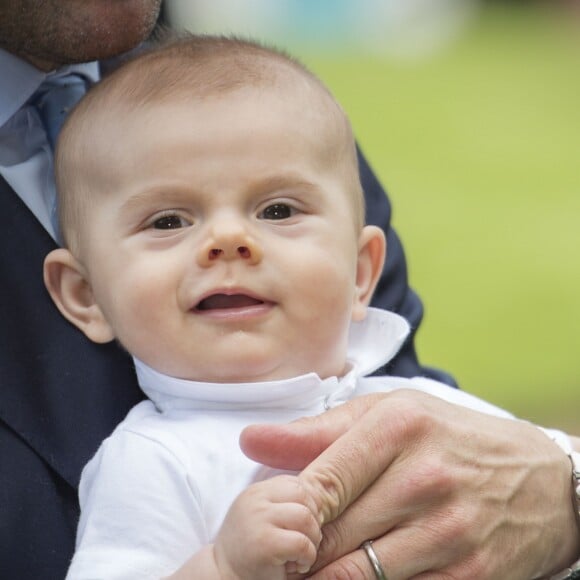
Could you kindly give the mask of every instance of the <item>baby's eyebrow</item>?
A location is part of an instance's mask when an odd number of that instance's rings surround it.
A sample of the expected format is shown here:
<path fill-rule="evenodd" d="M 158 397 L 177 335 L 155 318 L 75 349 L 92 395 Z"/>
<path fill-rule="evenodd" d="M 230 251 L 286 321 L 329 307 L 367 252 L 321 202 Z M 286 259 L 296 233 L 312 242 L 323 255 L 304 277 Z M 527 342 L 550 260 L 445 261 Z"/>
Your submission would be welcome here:
<path fill-rule="evenodd" d="M 210 194 L 201 190 L 197 190 L 190 184 L 163 184 L 155 185 L 129 193 L 127 197 L 120 206 L 121 213 L 131 213 L 158 205 L 179 207 L 191 204 L 193 200 L 202 200 Z M 300 175 L 292 173 L 270 175 L 254 179 L 245 185 L 246 193 L 254 195 L 263 195 L 276 192 L 284 193 L 284 191 L 297 190 L 313 194 L 321 191 L 319 186 Z"/>
<path fill-rule="evenodd" d="M 301 176 L 292 174 L 286 174 L 282 175 L 275 175 L 256 180 L 252 185 L 252 190 L 260 192 L 274 191 L 279 189 L 298 188 L 306 190 L 315 191 L 319 189 L 317 185 L 305 179 Z"/>
<path fill-rule="evenodd" d="M 178 186 L 170 186 L 164 185 L 157 187 L 153 187 L 142 190 L 139 190 L 134 193 L 129 195 L 125 201 L 121 205 L 121 210 L 129 212 L 141 209 L 152 204 L 158 204 L 161 202 L 165 205 L 178 205 L 192 199 L 192 188 L 185 188 Z"/>

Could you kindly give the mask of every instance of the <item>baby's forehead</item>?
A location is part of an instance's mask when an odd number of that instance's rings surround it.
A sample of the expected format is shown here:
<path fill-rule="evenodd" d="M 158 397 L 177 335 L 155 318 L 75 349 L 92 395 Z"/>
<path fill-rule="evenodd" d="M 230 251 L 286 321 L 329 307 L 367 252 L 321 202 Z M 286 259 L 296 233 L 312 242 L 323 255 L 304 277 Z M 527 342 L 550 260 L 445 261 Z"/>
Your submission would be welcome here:
<path fill-rule="evenodd" d="M 256 124 L 265 119 L 280 123 L 281 130 L 288 123 L 298 126 L 307 125 L 313 141 L 326 148 L 342 147 L 352 139 L 349 122 L 338 104 L 323 91 L 309 83 L 299 84 L 290 81 L 285 83 L 249 84 L 213 94 L 198 94 L 193 87 L 183 83 L 172 90 L 154 95 L 147 100 L 134 99 L 130 94 L 124 99 L 100 100 L 93 103 L 92 111 L 88 111 L 85 127 L 77 137 L 95 145 L 100 141 L 108 151 L 111 145 L 105 141 L 115 134 L 131 139 L 131 130 L 150 124 L 157 131 L 170 130 L 184 122 L 190 123 L 193 132 L 198 122 L 205 128 L 213 125 L 216 129 L 227 130 L 229 123 L 245 117 Z M 99 139 L 99 135 L 106 135 L 105 139 Z"/>
<path fill-rule="evenodd" d="M 121 78 L 107 91 L 90 95 L 91 99 L 72 114 L 63 132 L 64 138 L 61 148 L 66 149 L 66 155 L 61 155 L 64 164 L 70 166 L 73 156 L 81 154 L 95 168 L 102 159 L 108 170 L 118 146 L 128 147 L 133 139 L 152 138 L 188 123 L 193 132 L 213 127 L 227 133 L 228 123 L 244 116 L 249 127 L 270 121 L 282 131 L 300 127 L 304 133 L 308 133 L 310 142 L 323 148 L 329 153 L 336 148 L 342 148 L 352 140 L 349 123 L 340 107 L 327 92 L 300 73 L 295 74 L 301 82 L 287 76 L 281 77 L 280 82 L 267 82 L 239 84 L 224 91 L 197 91 L 195 86 L 185 80 L 175 83 L 170 90 L 154 91 L 145 98 L 143 88 L 135 93 L 130 90 L 121 91 L 119 86 L 131 79 Z M 154 135 L 149 135 L 143 130 L 149 127 Z M 253 134 L 248 130 L 248 139 Z"/>

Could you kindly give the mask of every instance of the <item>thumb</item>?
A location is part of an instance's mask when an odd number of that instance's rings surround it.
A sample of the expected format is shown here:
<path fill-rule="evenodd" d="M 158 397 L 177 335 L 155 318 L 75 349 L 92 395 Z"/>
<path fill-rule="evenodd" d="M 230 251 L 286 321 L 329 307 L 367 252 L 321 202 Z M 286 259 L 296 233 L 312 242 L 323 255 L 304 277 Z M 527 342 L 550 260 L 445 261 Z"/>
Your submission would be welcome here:
<path fill-rule="evenodd" d="M 282 424 L 259 424 L 246 427 L 240 435 L 240 446 L 245 455 L 257 462 L 279 469 L 299 471 L 303 469 L 345 433 L 372 407 L 385 396 L 378 393 L 357 398 L 317 416 L 301 418 L 290 423 Z"/>

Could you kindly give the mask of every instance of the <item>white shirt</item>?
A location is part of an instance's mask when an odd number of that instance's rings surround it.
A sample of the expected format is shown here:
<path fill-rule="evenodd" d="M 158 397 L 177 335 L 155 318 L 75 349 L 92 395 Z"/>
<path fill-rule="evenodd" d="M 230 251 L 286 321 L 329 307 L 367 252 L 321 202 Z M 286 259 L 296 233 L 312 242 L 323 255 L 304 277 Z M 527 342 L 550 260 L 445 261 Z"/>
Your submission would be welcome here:
<path fill-rule="evenodd" d="M 73 72 L 81 74 L 94 83 L 99 80 L 99 68 L 97 62 L 69 65 L 58 70 L 47 73 L 41 71 L 10 53 L 0 49 L 0 138 L 0 174 L 21 198 L 47 231 L 55 238 L 56 234 L 51 218 L 56 196 L 53 171 L 53 153 L 47 141 L 43 124 L 34 108 L 27 106 L 27 102 L 45 80 L 49 78 L 63 76 Z"/>
<path fill-rule="evenodd" d="M 370 308 L 367 320 L 352 325 L 348 353 L 349 371 L 342 378 L 332 377 L 323 380 L 313 373 L 287 380 L 257 383 L 225 384 L 202 383 L 167 377 L 136 360 L 139 383 L 149 399 L 137 405 L 104 443 L 83 471 L 80 487 L 81 517 L 77 538 L 77 550 L 67 578 L 139 579 L 161 577 L 175 571 L 195 552 L 215 539 L 226 513 L 234 499 L 250 484 L 279 473 L 251 461 L 239 450 L 238 439 L 243 427 L 258 422 L 286 422 L 302 416 L 318 414 L 356 396 L 405 388 L 416 389 L 486 413 L 506 417 L 511 415 L 466 393 L 425 378 L 364 377 L 391 359 L 401 347 L 409 331 L 408 323 L 399 315 Z"/>

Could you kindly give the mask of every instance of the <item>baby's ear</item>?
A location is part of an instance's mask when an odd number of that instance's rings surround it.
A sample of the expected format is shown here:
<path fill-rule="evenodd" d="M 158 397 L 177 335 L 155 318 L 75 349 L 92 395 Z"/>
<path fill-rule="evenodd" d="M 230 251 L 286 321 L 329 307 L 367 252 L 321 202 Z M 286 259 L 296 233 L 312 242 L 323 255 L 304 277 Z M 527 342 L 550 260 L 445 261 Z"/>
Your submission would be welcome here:
<path fill-rule="evenodd" d="M 91 286 L 87 278 L 84 268 L 67 249 L 59 248 L 49 253 L 44 262 L 44 282 L 51 297 L 64 317 L 76 326 L 91 340 L 97 343 L 106 343 L 114 339 L 114 333 L 104 316 L 99 306 L 95 301 Z"/>
<path fill-rule="evenodd" d="M 366 310 L 370 302 L 379 279 L 383 268 L 386 254 L 386 241 L 384 233 L 379 227 L 373 226 L 366 226 L 362 229 L 359 239 L 359 244 L 357 268 L 356 283 L 352 316 L 352 320 L 357 321 L 363 320 L 366 315 Z"/>

